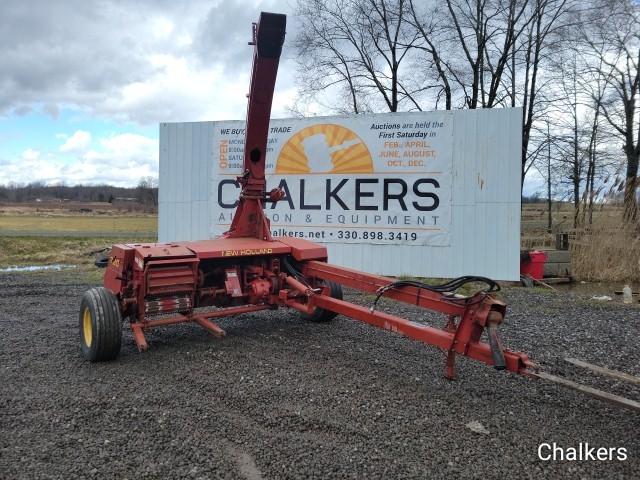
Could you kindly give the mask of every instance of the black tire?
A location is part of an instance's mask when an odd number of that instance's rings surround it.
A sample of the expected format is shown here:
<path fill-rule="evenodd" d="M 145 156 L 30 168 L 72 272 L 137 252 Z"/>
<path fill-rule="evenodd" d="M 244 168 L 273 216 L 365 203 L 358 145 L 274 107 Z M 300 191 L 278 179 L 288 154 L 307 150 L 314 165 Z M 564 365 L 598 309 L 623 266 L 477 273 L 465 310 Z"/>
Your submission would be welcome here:
<path fill-rule="evenodd" d="M 106 268 L 108 265 L 109 260 L 109 256 L 107 255 L 103 255 L 95 259 L 94 264 L 96 267 L 101 268 Z"/>
<path fill-rule="evenodd" d="M 92 288 L 85 292 L 82 298 L 79 315 L 79 334 L 82 354 L 88 361 L 95 362 L 113 360 L 118 356 L 121 347 L 122 327 L 122 318 L 116 296 L 104 287 Z"/>
<path fill-rule="evenodd" d="M 309 321 L 321 323 L 328 322 L 334 319 L 337 315 L 337 313 L 320 308 L 315 308 L 311 314 L 301 314 L 304 320 Z M 343 299 L 343 294 L 341 285 L 331 281 L 323 281 L 324 285 L 329 287 L 330 291 L 330 297 L 341 300 Z"/>

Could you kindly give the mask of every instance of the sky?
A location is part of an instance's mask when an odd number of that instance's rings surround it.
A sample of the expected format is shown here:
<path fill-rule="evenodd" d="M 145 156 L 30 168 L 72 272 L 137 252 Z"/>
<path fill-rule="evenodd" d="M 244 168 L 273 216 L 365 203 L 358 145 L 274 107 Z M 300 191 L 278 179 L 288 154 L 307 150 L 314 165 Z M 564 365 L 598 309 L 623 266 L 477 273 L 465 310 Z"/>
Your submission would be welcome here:
<path fill-rule="evenodd" d="M 296 96 L 294 51 L 291 44 L 300 23 L 292 13 L 294 0 L 130 0 L 1 0 L 0 8 L 0 184 L 42 181 L 46 183 L 136 185 L 142 176 L 158 177 L 158 131 L 160 122 L 244 119 L 252 53 L 249 46 L 251 22 L 256 21 L 261 10 L 288 14 L 287 37 L 280 66 L 272 112 L 274 118 L 289 117 L 287 107 L 293 105 Z M 536 189 L 534 183 L 528 180 L 526 190 Z"/>
<path fill-rule="evenodd" d="M 291 14 L 292 8 L 286 1 L 258 0 L 191 1 L 147 0 L 128 1 L 112 0 L 89 1 L 83 0 L 1 0 L 0 12 L 0 184 L 23 183 L 39 180 L 47 183 L 136 185 L 141 177 L 158 175 L 158 124 L 162 122 L 242 119 L 245 115 L 252 50 L 247 44 L 251 35 L 251 22 L 256 21 L 261 10 Z M 285 45 L 273 106 L 273 117 L 285 117 L 295 97 L 293 50 Z M 287 44 L 295 34 L 295 19 L 289 15 Z"/>

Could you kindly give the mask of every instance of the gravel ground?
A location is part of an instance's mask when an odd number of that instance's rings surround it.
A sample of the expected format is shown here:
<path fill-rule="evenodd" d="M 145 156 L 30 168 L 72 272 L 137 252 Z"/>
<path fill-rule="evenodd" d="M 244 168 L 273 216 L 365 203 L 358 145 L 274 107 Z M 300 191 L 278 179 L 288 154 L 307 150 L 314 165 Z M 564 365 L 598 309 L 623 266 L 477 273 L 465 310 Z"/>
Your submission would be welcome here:
<path fill-rule="evenodd" d="M 458 363 L 459 381 L 451 382 L 442 377 L 444 354 L 437 349 L 340 317 L 328 325 L 300 322 L 296 313 L 283 310 L 244 315 L 219 322 L 229 335 L 223 340 L 213 339 L 195 325 L 174 326 L 149 333 L 150 352 L 139 355 L 127 330 L 121 355 L 115 363 L 89 364 L 79 357 L 77 311 L 81 294 L 89 287 L 71 273 L 0 274 L 0 477 L 5 478 L 382 478 L 640 478 L 640 416 L 543 382 L 522 378 L 462 358 Z M 588 296 L 512 288 L 503 293 L 509 304 L 509 315 L 501 330 L 504 344 L 526 352 L 548 370 L 640 401 L 640 389 L 591 375 L 558 360 L 566 355 L 640 375 L 640 309 L 636 306 L 589 302 Z M 544 462 L 537 458 L 537 446 L 544 441 L 568 448 L 587 441 L 590 446 L 627 448 L 628 460 Z M 418 320 L 443 322 L 411 307 L 397 305 L 391 311 Z M 466 425 L 477 420 L 488 433 L 475 433 Z M 369 298 L 350 294 L 350 301 L 369 302 Z"/>

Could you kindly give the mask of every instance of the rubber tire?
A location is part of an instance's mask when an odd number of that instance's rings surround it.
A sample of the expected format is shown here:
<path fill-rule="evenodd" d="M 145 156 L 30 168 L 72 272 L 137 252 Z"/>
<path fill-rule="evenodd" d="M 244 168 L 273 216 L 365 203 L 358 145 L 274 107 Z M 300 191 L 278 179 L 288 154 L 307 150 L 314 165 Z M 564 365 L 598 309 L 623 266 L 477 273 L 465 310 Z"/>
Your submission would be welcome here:
<path fill-rule="evenodd" d="M 79 333 L 82 355 L 91 362 L 97 362 L 113 360 L 117 357 L 121 349 L 122 329 L 122 319 L 121 314 L 116 296 L 104 287 L 90 288 L 84 294 L 81 301 L 79 316 Z M 84 335 L 83 324 L 85 309 L 88 309 L 91 319 L 91 344 L 87 345 Z"/>
<path fill-rule="evenodd" d="M 303 320 L 321 323 L 329 322 L 335 318 L 338 314 L 337 313 L 320 308 L 315 308 L 312 314 L 307 314 L 301 313 Z M 343 298 L 343 294 L 341 285 L 331 281 L 324 281 L 323 283 L 330 288 L 330 295 L 332 298 L 342 300 Z"/>

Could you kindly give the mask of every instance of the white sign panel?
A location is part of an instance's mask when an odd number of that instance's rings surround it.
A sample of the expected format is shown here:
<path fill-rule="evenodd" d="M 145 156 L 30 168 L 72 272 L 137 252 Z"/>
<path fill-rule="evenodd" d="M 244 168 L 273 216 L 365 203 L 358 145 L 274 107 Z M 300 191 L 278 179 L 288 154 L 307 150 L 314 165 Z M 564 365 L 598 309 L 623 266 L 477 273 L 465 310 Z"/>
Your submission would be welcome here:
<path fill-rule="evenodd" d="M 266 161 L 267 190 L 280 186 L 287 196 L 276 204 L 266 204 L 265 211 L 271 222 L 273 236 L 287 235 L 322 242 L 449 246 L 451 225 L 453 127 L 450 112 L 435 112 L 419 116 L 410 114 L 396 114 L 382 121 L 379 115 L 271 120 Z M 222 234 L 229 229 L 240 189 L 235 178 L 242 173 L 244 142 L 244 123 L 236 121 L 215 122 L 213 144 L 213 194 L 217 200 L 212 235 Z"/>
<path fill-rule="evenodd" d="M 522 109 L 514 108 L 402 113 L 302 119 L 273 120 L 267 159 L 269 164 L 268 189 L 274 188 L 284 181 L 291 195 L 274 209 L 265 205 L 275 234 L 292 233 L 326 245 L 329 263 L 377 274 L 448 278 L 464 275 L 483 275 L 499 280 L 519 280 L 521 155 Z M 244 122 L 215 122 L 162 123 L 160 127 L 159 242 L 209 239 L 227 230 L 239 192 L 234 182 L 242 167 Z M 422 178 L 437 181 L 417 184 L 418 193 L 437 195 L 438 205 L 433 207 L 434 197 L 416 195 L 412 187 Z M 430 210 L 422 211 L 415 208 L 413 201 Z M 376 206 L 377 210 L 361 209 Z"/>

